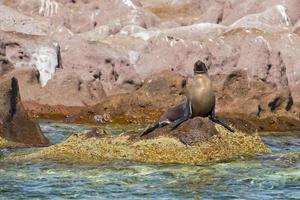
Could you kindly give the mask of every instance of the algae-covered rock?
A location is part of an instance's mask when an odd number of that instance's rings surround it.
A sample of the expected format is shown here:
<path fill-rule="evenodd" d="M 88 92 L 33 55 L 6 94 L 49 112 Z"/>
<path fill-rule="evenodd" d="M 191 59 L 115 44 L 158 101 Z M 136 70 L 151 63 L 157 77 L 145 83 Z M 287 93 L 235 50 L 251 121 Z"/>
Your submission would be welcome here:
<path fill-rule="evenodd" d="M 110 160 L 126 160 L 155 163 L 175 163 L 200 164 L 230 160 L 242 157 L 254 156 L 258 153 L 268 153 L 270 151 L 263 143 L 257 134 L 250 135 L 239 132 L 230 133 L 221 127 L 217 126 L 218 133 L 210 138 L 207 142 L 201 143 L 191 146 L 187 146 L 182 143 L 178 139 L 166 136 L 160 136 L 156 138 L 144 140 L 132 140 L 126 135 L 115 136 L 109 135 L 105 137 L 88 137 L 84 134 L 74 134 L 67 139 L 64 143 L 48 147 L 36 153 L 31 154 L 24 157 L 9 158 L 15 161 L 23 160 L 48 159 L 58 161 L 85 162 L 98 162 Z"/>
<path fill-rule="evenodd" d="M 15 148 L 22 147 L 26 147 L 27 145 L 11 141 L 7 140 L 4 138 L 0 137 L 0 148 Z"/>

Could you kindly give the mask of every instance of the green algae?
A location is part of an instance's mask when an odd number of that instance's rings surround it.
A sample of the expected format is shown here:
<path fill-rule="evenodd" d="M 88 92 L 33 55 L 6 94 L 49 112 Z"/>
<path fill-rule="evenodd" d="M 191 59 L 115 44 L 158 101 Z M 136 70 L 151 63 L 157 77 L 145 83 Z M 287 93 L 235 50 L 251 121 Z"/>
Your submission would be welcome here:
<path fill-rule="evenodd" d="M 26 159 L 32 160 L 36 159 L 40 160 L 48 159 L 52 160 L 78 162 L 85 162 L 90 163 L 111 160 L 127 160 L 151 163 L 171 163 L 194 164 L 203 164 L 212 163 L 236 159 L 240 157 L 252 157 L 259 153 L 270 153 L 270 149 L 264 145 L 257 133 L 250 135 L 239 132 L 231 133 L 219 126 L 217 126 L 219 134 L 212 137 L 209 142 L 191 146 L 187 146 L 183 144 L 177 139 L 168 137 L 159 137 L 154 139 L 140 140 L 136 141 L 128 140 L 129 136 L 124 135 L 116 136 L 108 136 L 100 138 L 88 138 L 83 134 L 72 134 L 65 142 L 45 148 L 38 152 L 21 157 L 16 157 L 11 159 L 21 160 Z"/>
<path fill-rule="evenodd" d="M 24 144 L 23 144 L 7 140 L 4 138 L 0 137 L 0 148 L 11 148 L 24 147 L 29 146 Z"/>

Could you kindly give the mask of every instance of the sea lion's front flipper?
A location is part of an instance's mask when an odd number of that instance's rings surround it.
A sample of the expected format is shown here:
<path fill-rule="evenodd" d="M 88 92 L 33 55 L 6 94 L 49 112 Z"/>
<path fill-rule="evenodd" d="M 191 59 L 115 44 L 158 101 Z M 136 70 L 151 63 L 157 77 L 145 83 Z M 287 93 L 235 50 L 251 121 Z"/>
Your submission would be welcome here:
<path fill-rule="evenodd" d="M 186 121 L 192 117 L 192 106 L 190 101 L 188 100 L 187 99 L 185 106 L 184 112 L 182 116 L 183 117 L 181 117 L 178 119 L 174 121 L 173 121 L 171 125 L 172 129 L 173 130 L 179 126 L 179 125 L 185 121 Z"/>
<path fill-rule="evenodd" d="M 159 127 L 159 123 L 157 123 L 153 125 L 146 128 L 140 135 L 140 137 L 141 137 L 153 131 L 157 128 Z"/>

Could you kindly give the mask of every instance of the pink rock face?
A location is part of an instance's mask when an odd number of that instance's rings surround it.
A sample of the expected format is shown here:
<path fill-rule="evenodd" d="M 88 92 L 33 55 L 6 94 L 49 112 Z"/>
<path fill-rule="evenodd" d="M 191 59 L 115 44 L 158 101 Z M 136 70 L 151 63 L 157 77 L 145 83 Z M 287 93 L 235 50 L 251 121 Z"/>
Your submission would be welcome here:
<path fill-rule="evenodd" d="M 229 25 L 233 23 L 243 17 L 249 15 L 257 13 L 260 13 L 274 6 L 278 5 L 282 5 L 287 11 L 287 15 L 288 15 L 290 19 L 292 24 L 293 24 L 299 19 L 300 15 L 299 9 L 300 9 L 299 5 L 299 1 L 295 0 L 286 0 L 288 1 L 280 0 L 270 0 L 260 1 L 246 0 L 244 1 L 234 0 L 232 1 L 227 1 L 224 3 L 222 24 Z"/>
<path fill-rule="evenodd" d="M 50 24 L 46 21 L 41 20 L 37 19 L 24 15 L 9 7 L 0 4 L 0 29 L 6 31 L 10 32 L 17 31 L 15 32 L 20 32 L 31 35 L 47 35 L 47 33 L 50 27 Z"/>
<path fill-rule="evenodd" d="M 172 0 L 116 0 L 112 1 L 92 0 L 87 1 L 47 0 L 40 0 L 14 1 L 4 1 L 0 8 L 0 47 L 0 74 L 6 74 L 13 69 L 32 68 L 26 72 L 18 73 L 22 97 L 24 101 L 47 105 L 80 106 L 87 106 L 94 105 L 113 95 L 124 93 L 132 93 L 144 84 L 144 79 L 163 70 L 173 71 L 184 76 L 191 76 L 193 65 L 197 60 L 203 60 L 209 68 L 209 73 L 213 76 L 223 75 L 229 76 L 237 71 L 243 71 L 246 75 L 248 81 L 260 82 L 267 87 L 266 93 L 274 89 L 283 100 L 291 99 L 291 111 L 299 118 L 300 92 L 300 38 L 299 33 L 300 5 L 298 0 L 268 0 L 264 1 L 254 0 L 211 1 L 201 0 L 176 1 Z M 244 113 L 253 113 L 258 105 L 264 105 L 273 101 L 271 97 L 263 100 L 257 100 L 254 107 L 249 106 Z M 253 89 L 248 90 L 254 93 L 243 93 L 238 102 L 252 102 L 251 98 L 257 98 Z M 223 105 L 220 112 L 230 110 L 231 106 Z M 40 75 L 36 77 L 36 71 L 31 69 L 37 69 Z M 224 105 L 230 102 L 224 101 Z M 53 70 L 56 63 L 57 67 Z"/>
<path fill-rule="evenodd" d="M 296 34 L 300 35 L 300 20 L 294 25 L 293 30 L 293 32 Z"/>
<path fill-rule="evenodd" d="M 233 29 L 242 28 L 253 28 L 268 32 L 275 32 L 288 31 L 291 27 L 291 23 L 286 11 L 285 7 L 281 5 L 276 5 L 274 6 L 269 8 L 263 12 L 261 13 L 254 14 L 248 15 L 238 20 L 232 24 L 231 23 L 230 28 L 229 30 Z"/>
<path fill-rule="evenodd" d="M 41 16 L 46 19 L 50 19 L 51 23 L 57 25 L 63 25 L 75 33 L 90 31 L 99 26 L 110 24 L 111 25 L 116 25 L 123 26 L 131 24 L 138 25 L 144 27 L 150 27 L 156 24 L 159 19 L 151 13 L 144 10 L 138 1 L 128 0 L 116 0 L 112 1 L 106 0 L 104 1 L 100 0 L 86 1 L 42 0 L 31 0 L 21 3 L 18 1 L 7 1 L 6 4 L 15 8 L 28 15 L 35 16 Z"/>

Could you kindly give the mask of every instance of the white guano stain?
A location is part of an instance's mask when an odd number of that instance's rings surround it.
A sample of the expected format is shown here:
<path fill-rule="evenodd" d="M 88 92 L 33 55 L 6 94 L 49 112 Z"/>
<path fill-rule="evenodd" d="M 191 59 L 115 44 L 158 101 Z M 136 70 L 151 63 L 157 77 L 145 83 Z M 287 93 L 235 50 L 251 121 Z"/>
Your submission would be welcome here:
<path fill-rule="evenodd" d="M 147 41 L 151 38 L 156 37 L 160 34 L 158 31 L 140 31 L 142 32 L 135 33 L 131 35 L 132 37 L 139 38 L 145 41 Z"/>
<path fill-rule="evenodd" d="M 129 51 L 128 56 L 129 56 L 129 60 L 130 64 L 136 64 L 139 59 L 140 55 L 139 52 L 135 51 Z"/>
<path fill-rule="evenodd" d="M 46 86 L 47 82 L 54 76 L 56 67 L 57 67 L 58 63 L 57 56 L 58 58 L 57 52 L 55 48 L 45 47 L 41 47 L 34 49 L 32 54 L 31 65 L 37 66 L 36 67 L 40 74 L 40 83 L 42 87 Z"/>
<path fill-rule="evenodd" d="M 58 13 L 58 3 L 54 0 L 40 0 L 40 5 L 39 14 L 47 17 L 51 17 L 56 14 Z"/>
<path fill-rule="evenodd" d="M 138 9 L 137 8 L 131 0 L 122 0 L 123 3 L 129 7 L 134 9 Z"/>
<path fill-rule="evenodd" d="M 280 5 L 276 5 L 276 8 L 281 15 L 281 16 L 283 20 L 280 21 L 288 26 L 290 25 L 290 20 L 286 12 L 286 8 L 284 6 Z"/>

